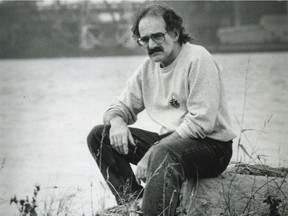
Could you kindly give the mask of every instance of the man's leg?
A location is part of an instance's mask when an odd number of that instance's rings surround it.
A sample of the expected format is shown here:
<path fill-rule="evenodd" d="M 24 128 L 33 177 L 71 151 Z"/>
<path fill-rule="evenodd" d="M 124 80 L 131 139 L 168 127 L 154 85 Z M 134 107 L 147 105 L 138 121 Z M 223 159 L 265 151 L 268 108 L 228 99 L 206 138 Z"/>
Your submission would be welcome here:
<path fill-rule="evenodd" d="M 122 155 L 115 151 L 110 144 L 109 135 L 110 126 L 99 125 L 94 127 L 88 136 L 87 140 L 89 149 L 95 160 L 103 176 L 112 192 L 115 196 L 116 200 L 118 204 L 122 204 L 130 201 L 143 193 L 143 189 L 142 186 L 137 184 L 134 174 L 131 167 L 129 163 L 137 164 L 152 145 L 161 138 L 158 135 L 158 134 L 134 128 L 129 128 L 134 139 L 136 146 L 129 144 L 129 153 L 126 155 Z"/>
<path fill-rule="evenodd" d="M 168 215 L 175 215 L 175 212 L 178 205 L 179 195 L 182 184 L 187 177 L 209 177 L 216 176 L 225 170 L 230 160 L 232 153 L 232 147 L 231 142 L 224 143 L 207 138 L 203 140 L 197 139 L 189 139 L 179 139 L 178 141 L 169 143 L 160 143 L 153 148 L 155 148 L 150 156 L 148 166 L 148 176 L 145 188 L 142 206 L 142 210 L 145 216 Z"/>

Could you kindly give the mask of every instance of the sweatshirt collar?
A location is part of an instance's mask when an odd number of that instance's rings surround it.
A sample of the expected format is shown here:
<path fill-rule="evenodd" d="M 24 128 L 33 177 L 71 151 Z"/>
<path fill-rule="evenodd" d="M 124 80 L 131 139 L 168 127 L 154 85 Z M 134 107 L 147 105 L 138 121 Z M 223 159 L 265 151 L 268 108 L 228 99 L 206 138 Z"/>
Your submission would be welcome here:
<path fill-rule="evenodd" d="M 183 50 L 186 45 L 187 44 L 182 44 L 181 48 L 180 49 L 180 53 L 179 51 L 178 55 L 171 64 L 166 67 L 162 68 L 160 65 L 160 63 L 158 63 L 158 66 L 161 72 L 168 72 L 173 68 L 175 67 L 178 61 L 181 57 L 183 52 Z"/>

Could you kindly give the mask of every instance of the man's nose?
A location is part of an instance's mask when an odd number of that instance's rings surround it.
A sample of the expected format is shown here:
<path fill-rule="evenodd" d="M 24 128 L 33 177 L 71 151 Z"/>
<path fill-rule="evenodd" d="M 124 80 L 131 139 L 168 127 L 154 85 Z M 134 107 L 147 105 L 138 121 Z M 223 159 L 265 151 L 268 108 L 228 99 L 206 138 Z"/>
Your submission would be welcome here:
<path fill-rule="evenodd" d="M 150 49 L 155 47 L 158 46 L 151 38 L 149 38 L 148 47 Z"/>

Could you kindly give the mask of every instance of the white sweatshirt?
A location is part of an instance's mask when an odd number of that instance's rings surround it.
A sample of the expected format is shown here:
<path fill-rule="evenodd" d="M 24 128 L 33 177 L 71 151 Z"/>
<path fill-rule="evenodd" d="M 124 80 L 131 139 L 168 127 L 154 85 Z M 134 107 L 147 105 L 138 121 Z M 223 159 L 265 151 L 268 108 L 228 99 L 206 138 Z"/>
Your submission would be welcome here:
<path fill-rule="evenodd" d="M 122 93 L 110 107 L 104 115 L 104 119 L 111 115 L 117 114 L 121 116 L 127 124 L 133 124 L 137 119 L 137 114 L 145 109 L 152 120 L 161 126 L 159 134 L 163 134 L 176 131 L 182 138 L 192 137 L 197 138 L 203 138 L 208 137 L 216 140 L 225 141 L 231 140 L 235 138 L 235 134 L 232 130 L 224 94 L 224 90 L 220 68 L 214 60 L 211 54 L 204 48 L 200 46 L 186 43 L 182 45 L 182 49 L 176 59 L 168 67 L 160 68 L 160 63 L 155 63 L 148 58 L 146 59 L 129 79 L 126 87 Z"/>

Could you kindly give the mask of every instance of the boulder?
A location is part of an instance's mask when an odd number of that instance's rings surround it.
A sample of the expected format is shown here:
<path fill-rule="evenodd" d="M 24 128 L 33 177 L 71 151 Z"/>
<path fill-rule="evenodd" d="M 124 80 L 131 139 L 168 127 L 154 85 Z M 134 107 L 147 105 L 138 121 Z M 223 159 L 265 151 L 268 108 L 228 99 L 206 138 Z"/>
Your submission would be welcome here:
<path fill-rule="evenodd" d="M 288 188 L 287 179 L 288 169 L 282 168 L 272 168 L 260 165 L 255 165 L 239 164 L 228 169 L 220 176 L 215 178 L 195 179 L 188 179 L 182 186 L 180 197 L 180 204 L 177 210 L 177 215 L 182 216 L 186 215 L 193 216 L 207 215 L 211 216 L 228 215 L 238 216 L 243 215 L 258 215 L 277 216 L 288 215 Z"/>

